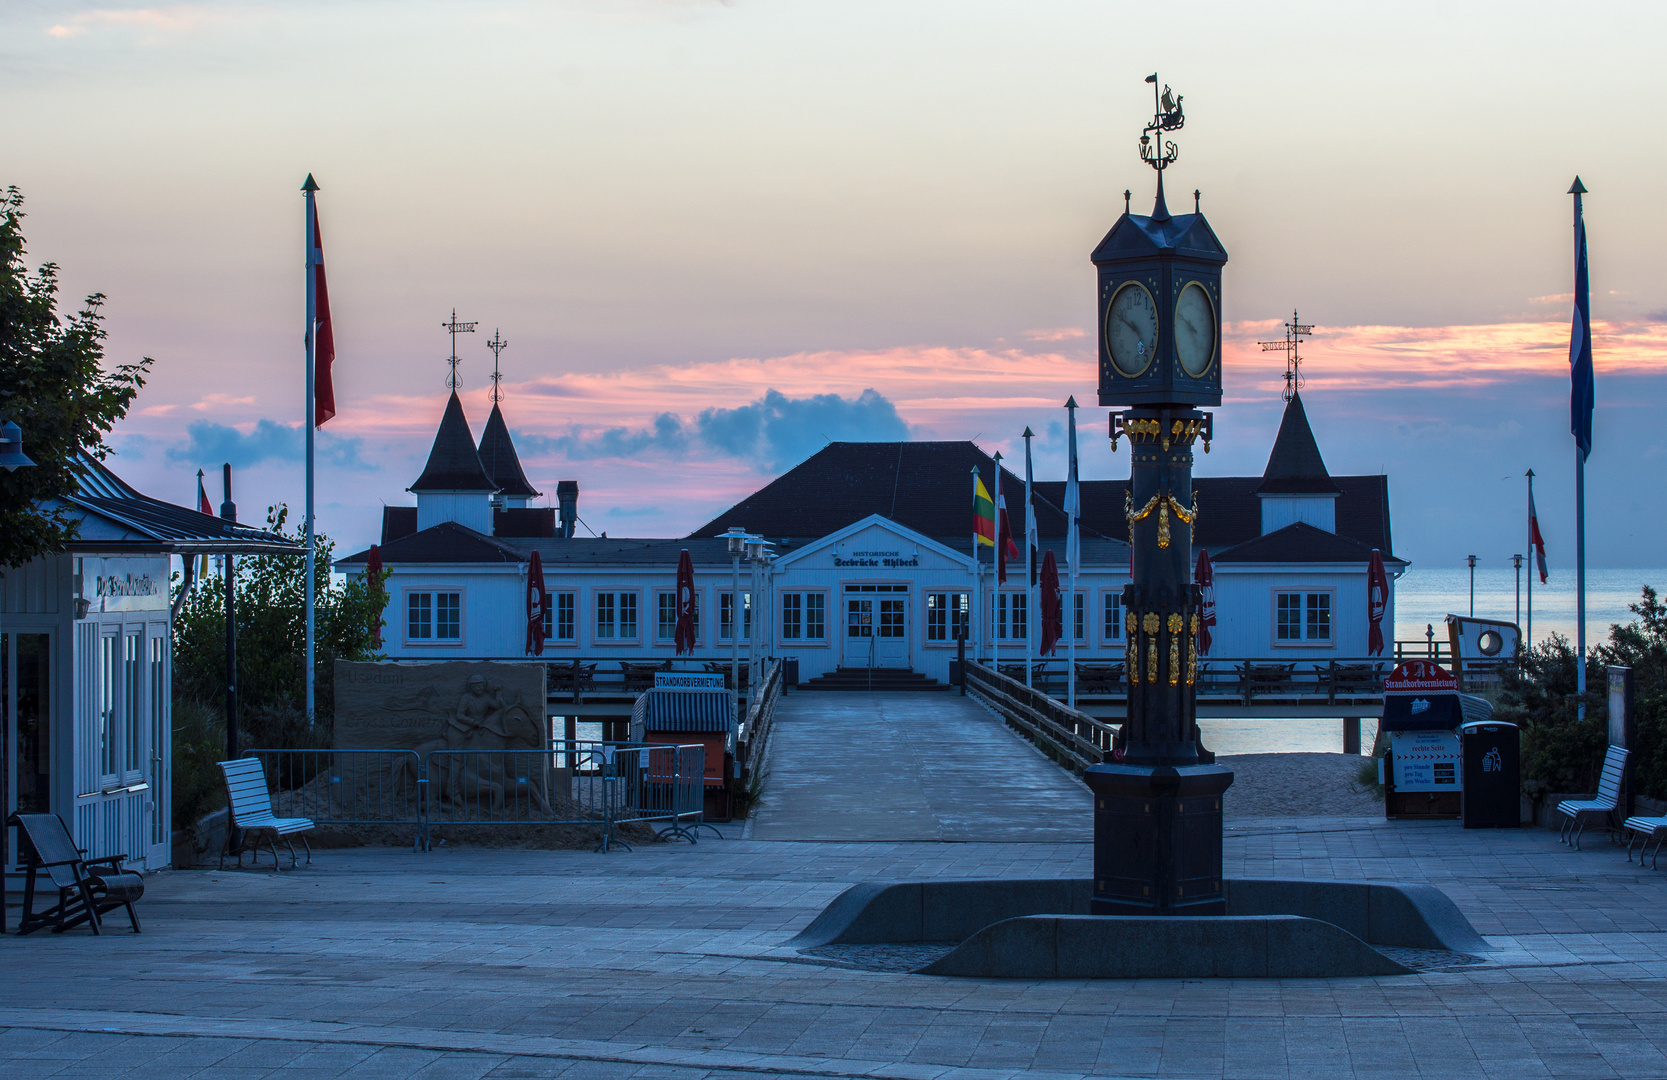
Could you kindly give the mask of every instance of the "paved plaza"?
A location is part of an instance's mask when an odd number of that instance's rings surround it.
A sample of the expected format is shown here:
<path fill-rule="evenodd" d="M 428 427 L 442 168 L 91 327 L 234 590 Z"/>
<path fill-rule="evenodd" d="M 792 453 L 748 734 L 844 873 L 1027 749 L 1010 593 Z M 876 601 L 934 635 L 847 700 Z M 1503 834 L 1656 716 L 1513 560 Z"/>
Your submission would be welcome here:
<path fill-rule="evenodd" d="M 1484 964 L 1398 977 L 1305 980 L 1020 981 L 937 978 L 837 967 L 784 944 L 846 886 L 866 880 L 1089 875 L 1087 838 L 1033 842 L 921 839 L 767 839 L 797 831 L 821 791 L 781 784 L 751 830 L 726 825 L 726 838 L 608 853 L 448 847 L 425 854 L 379 848 L 324 852 L 300 871 L 179 871 L 152 876 L 141 909 L 145 933 L 10 936 L 0 942 L 0 1075 L 74 1077 L 874 1077 L 908 1079 L 1013 1077 L 1667 1077 L 1667 871 L 1642 870 L 1601 839 L 1576 853 L 1545 831 L 1465 832 L 1456 823 L 1296 817 L 1232 820 L 1225 840 L 1228 875 L 1415 881 L 1443 888 L 1495 947 Z M 1009 827 L 1059 811 L 1052 795 L 1032 805 L 993 771 L 980 803 Z M 869 723 L 855 718 L 847 729 L 850 772 L 835 777 L 856 809 L 864 797 Z M 962 816 L 962 801 L 937 801 L 935 812 L 897 810 L 916 836 Z M 789 715 L 781 731 L 777 770 L 817 744 Z M 966 714 L 965 738 L 1004 737 L 1001 729 Z M 891 775 L 888 784 L 939 783 Z M 1008 745 L 1014 763 L 1033 750 Z"/>

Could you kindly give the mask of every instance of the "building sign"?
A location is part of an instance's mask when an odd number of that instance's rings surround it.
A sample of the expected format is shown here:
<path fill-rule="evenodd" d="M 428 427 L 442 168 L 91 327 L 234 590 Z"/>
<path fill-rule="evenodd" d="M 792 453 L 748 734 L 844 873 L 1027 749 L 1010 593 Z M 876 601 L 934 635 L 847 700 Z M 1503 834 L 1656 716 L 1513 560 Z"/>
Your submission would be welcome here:
<path fill-rule="evenodd" d="M 168 606 L 168 586 L 167 561 L 156 559 L 117 559 L 83 558 L 81 595 L 91 602 L 92 610 L 108 612 L 152 610 L 165 610 Z"/>
<path fill-rule="evenodd" d="M 920 566 L 918 553 L 914 553 L 905 558 L 899 550 L 890 551 L 857 551 L 846 557 L 835 551 L 833 561 L 835 567 L 911 568 Z"/>
<path fill-rule="evenodd" d="M 1429 660 L 1413 660 L 1400 663 L 1385 680 L 1384 689 L 1385 694 L 1408 694 L 1457 693 L 1459 688 L 1456 678 L 1439 664 Z"/>
<path fill-rule="evenodd" d="M 1398 792 L 1436 792 L 1461 790 L 1460 773 L 1460 750 L 1458 737 L 1453 731 L 1428 730 L 1424 731 L 1396 731 L 1390 732 L 1394 789 Z"/>

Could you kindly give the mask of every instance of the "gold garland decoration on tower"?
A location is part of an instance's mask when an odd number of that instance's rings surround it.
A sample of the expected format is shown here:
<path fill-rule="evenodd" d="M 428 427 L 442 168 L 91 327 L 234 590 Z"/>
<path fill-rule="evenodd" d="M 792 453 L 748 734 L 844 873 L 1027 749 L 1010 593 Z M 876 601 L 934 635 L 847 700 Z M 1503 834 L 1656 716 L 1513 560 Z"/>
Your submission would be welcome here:
<path fill-rule="evenodd" d="M 1194 613 L 1191 617 L 1191 631 L 1188 644 L 1187 683 L 1189 687 L 1195 685 L 1197 670 L 1197 636 L 1200 625 L 1200 619 L 1198 614 Z"/>
<path fill-rule="evenodd" d="M 1159 632 L 1162 624 L 1159 616 L 1156 612 L 1149 612 L 1144 615 L 1143 628 L 1148 640 L 1147 665 L 1146 682 L 1155 683 L 1159 681 L 1157 641 L 1156 636 Z"/>
<path fill-rule="evenodd" d="M 1168 629 L 1170 634 L 1169 653 L 1168 681 L 1171 686 L 1177 685 L 1180 677 L 1180 663 L 1179 654 L 1180 634 L 1185 624 L 1182 616 L 1178 613 L 1171 613 L 1168 617 Z"/>
<path fill-rule="evenodd" d="M 1125 620 L 1126 636 L 1126 648 L 1125 667 L 1128 678 L 1132 684 L 1137 684 L 1141 681 L 1140 676 L 1138 642 L 1138 619 L 1134 611 L 1127 611 Z"/>

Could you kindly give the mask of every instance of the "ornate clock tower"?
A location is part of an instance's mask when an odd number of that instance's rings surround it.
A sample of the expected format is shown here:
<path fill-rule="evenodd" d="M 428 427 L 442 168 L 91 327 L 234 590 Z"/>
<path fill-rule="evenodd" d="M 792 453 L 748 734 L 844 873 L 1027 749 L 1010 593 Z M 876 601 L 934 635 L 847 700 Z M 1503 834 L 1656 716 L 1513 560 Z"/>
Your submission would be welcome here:
<path fill-rule="evenodd" d="M 1149 217 L 1124 212 L 1095 250 L 1100 354 L 1099 403 L 1131 407 L 1110 417 L 1112 447 L 1126 437 L 1132 456 L 1130 492 L 1125 508 L 1133 554 L 1132 579 L 1124 594 L 1128 704 L 1116 761 L 1093 766 L 1084 775 L 1095 796 L 1094 914 L 1203 915 L 1226 913 L 1222 879 L 1222 799 L 1234 776 L 1202 748 L 1196 724 L 1197 636 L 1202 596 L 1192 582 L 1192 530 L 1200 510 L 1191 485 L 1194 444 L 1210 444 L 1214 417 L 1195 408 L 1221 404 L 1221 277 L 1228 256 L 1195 203 L 1193 214 L 1172 215 L 1165 204 L 1164 173 L 1179 155 L 1176 145 L 1164 137 L 1184 125 L 1181 100 L 1152 76 L 1156 112 L 1140 138 L 1140 156 L 1158 173 L 1155 205 Z"/>

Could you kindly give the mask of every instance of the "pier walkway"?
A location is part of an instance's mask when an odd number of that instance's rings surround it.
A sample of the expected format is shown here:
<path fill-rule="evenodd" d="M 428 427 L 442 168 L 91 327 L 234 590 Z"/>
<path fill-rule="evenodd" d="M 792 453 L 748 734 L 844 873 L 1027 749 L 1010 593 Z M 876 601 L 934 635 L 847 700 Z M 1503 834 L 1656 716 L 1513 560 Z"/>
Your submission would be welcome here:
<path fill-rule="evenodd" d="M 841 841 L 1078 842 L 1092 840 L 1091 797 L 1085 785 L 1015 734 L 972 699 L 953 694 L 800 692 L 786 695 L 777 708 L 762 805 L 756 808 L 750 834 L 754 840 Z"/>

